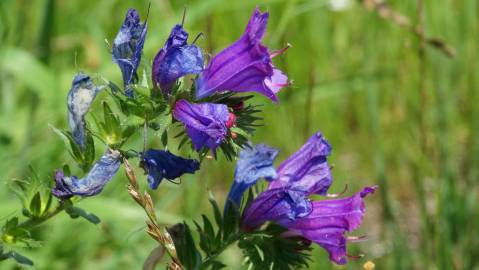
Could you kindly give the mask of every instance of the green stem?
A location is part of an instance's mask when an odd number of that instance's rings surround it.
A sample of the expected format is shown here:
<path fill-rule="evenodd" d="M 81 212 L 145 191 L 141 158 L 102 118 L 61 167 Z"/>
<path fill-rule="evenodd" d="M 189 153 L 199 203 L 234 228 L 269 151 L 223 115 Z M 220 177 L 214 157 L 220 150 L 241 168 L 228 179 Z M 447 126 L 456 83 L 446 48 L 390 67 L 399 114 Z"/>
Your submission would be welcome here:
<path fill-rule="evenodd" d="M 18 227 L 21 228 L 29 229 L 37 226 L 48 220 L 63 211 L 65 207 L 64 203 L 60 203 L 53 211 L 48 213 L 47 215 L 40 217 L 32 217 L 25 221 L 19 224 Z"/>

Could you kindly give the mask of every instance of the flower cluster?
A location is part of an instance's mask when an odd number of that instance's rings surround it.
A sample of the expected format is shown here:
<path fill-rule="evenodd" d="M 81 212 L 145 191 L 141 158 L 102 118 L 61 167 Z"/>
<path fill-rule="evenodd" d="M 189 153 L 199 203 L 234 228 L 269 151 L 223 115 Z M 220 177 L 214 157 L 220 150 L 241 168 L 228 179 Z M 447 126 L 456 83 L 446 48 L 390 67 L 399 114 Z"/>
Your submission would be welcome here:
<path fill-rule="evenodd" d="M 253 231 L 268 221 L 274 222 L 288 229 L 283 237 L 299 236 L 316 243 L 327 250 L 331 260 L 338 264 L 346 264 L 346 243 L 348 239 L 344 234 L 358 228 L 361 223 L 365 211 L 363 199 L 366 195 L 375 191 L 376 187 L 366 187 L 360 192 L 348 198 L 329 200 L 310 200 L 311 194 L 326 195 L 332 181 L 331 171 L 326 159 L 331 151 L 331 146 L 318 131 L 295 153 L 281 164 L 276 171 L 272 163 L 279 151 L 264 145 L 257 145 L 242 152 L 238 161 L 233 184 L 228 197 L 229 201 L 238 207 L 242 195 L 247 188 L 255 184 L 259 179 L 264 178 L 269 181 L 268 188 L 257 196 L 246 208 L 242 216 L 241 229 L 245 231 Z"/>

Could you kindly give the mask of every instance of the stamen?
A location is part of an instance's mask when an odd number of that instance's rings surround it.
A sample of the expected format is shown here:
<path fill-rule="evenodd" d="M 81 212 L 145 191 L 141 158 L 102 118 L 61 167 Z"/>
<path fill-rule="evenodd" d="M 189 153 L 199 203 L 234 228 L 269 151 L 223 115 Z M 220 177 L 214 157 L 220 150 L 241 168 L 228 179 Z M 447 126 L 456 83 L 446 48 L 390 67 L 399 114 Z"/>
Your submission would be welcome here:
<path fill-rule="evenodd" d="M 182 19 L 181 26 L 183 27 L 185 21 L 186 13 L 186 6 L 184 6 L 183 16 Z"/>
<path fill-rule="evenodd" d="M 276 56 L 281 54 L 285 52 L 287 50 L 293 46 L 289 43 L 287 43 L 286 47 L 283 48 L 278 50 L 271 53 L 270 56 L 272 58 L 276 57 Z"/>
<path fill-rule="evenodd" d="M 364 254 L 354 255 L 346 254 L 346 256 L 350 259 L 357 260 L 365 256 Z"/>
<path fill-rule="evenodd" d="M 192 43 L 192 44 L 196 44 L 195 43 L 200 37 L 204 36 L 204 33 L 202 32 L 200 32 L 195 38 Z"/>
<path fill-rule="evenodd" d="M 354 243 L 366 241 L 368 240 L 368 237 L 365 235 L 361 236 L 347 236 L 346 238 L 348 242 L 352 242 Z"/>
<path fill-rule="evenodd" d="M 326 194 L 326 197 L 331 198 L 336 198 L 342 195 L 347 191 L 348 187 L 348 186 L 349 185 L 345 184 L 343 191 L 339 192 L 340 193 Z"/>
<path fill-rule="evenodd" d="M 271 86 L 278 87 L 284 87 L 289 86 L 289 83 L 282 83 L 284 84 L 277 83 L 274 83 L 270 84 Z"/>

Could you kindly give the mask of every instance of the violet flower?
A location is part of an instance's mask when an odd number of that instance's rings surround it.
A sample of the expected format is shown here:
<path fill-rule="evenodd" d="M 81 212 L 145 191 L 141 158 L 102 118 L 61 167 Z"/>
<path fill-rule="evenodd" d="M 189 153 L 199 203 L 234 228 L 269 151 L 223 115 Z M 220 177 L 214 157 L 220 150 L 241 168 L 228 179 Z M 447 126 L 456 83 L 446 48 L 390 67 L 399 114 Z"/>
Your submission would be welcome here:
<path fill-rule="evenodd" d="M 183 29 L 182 25 L 176 25 L 172 30 L 164 46 L 157 54 L 153 62 L 152 73 L 153 86 L 159 85 L 162 92 L 165 95 L 169 94 L 172 86 L 177 79 L 188 74 L 199 74 L 203 69 L 204 61 L 201 49 L 194 44 L 187 45 L 188 33 Z"/>
<path fill-rule="evenodd" d="M 101 88 L 96 86 L 88 75 L 79 72 L 74 78 L 72 82 L 72 86 L 67 96 L 68 118 L 69 125 L 72 133 L 73 138 L 82 150 L 84 150 L 86 145 L 85 131 L 86 125 L 84 118 L 88 111 L 92 102 Z"/>
<path fill-rule="evenodd" d="M 287 76 L 273 66 L 272 61 L 273 57 L 283 52 L 284 50 L 276 52 L 270 53 L 267 47 L 260 43 L 265 32 L 269 13 L 261 13 L 257 7 L 252 15 L 246 28 L 241 38 L 212 58 L 208 66 L 198 77 L 196 83 L 196 95 L 197 99 L 205 98 L 215 93 L 224 91 L 243 92 L 255 91 L 267 97 L 276 102 L 278 101 L 276 94 L 281 88 L 288 85 L 288 81 Z"/>
<path fill-rule="evenodd" d="M 175 155 L 168 151 L 150 149 L 141 154 L 141 159 L 140 163 L 148 177 L 147 176 L 148 183 L 151 189 L 156 189 L 163 179 L 164 178 L 171 180 L 173 180 L 179 177 L 185 173 L 190 173 L 192 174 L 199 170 L 200 165 L 198 161 L 194 159 L 186 159 Z"/>
<path fill-rule="evenodd" d="M 284 187 L 291 189 L 303 191 L 308 194 L 314 194 L 325 195 L 329 187 L 332 183 L 331 171 L 327 162 L 327 157 L 331 154 L 332 147 L 320 132 L 317 132 L 295 153 L 282 163 L 278 168 L 278 180 L 270 182 L 269 189 Z"/>
<path fill-rule="evenodd" d="M 185 100 L 180 100 L 176 102 L 173 111 L 174 118 L 184 124 L 186 132 L 191 139 L 193 145 L 196 151 L 200 151 L 204 147 L 209 147 L 215 154 L 215 149 L 224 141 L 227 135 L 228 128 L 227 123 L 229 118 L 229 114 L 227 106 L 223 104 L 204 103 L 196 104 L 192 104 Z"/>
<path fill-rule="evenodd" d="M 140 17 L 138 13 L 135 9 L 130 8 L 127 12 L 123 23 L 113 43 L 112 53 L 113 61 L 118 64 L 122 73 L 125 89 L 125 94 L 131 98 L 133 95 L 133 91 L 129 85 L 135 82 L 137 79 L 137 71 L 141 58 L 141 56 L 147 31 L 147 25 L 146 20 L 142 25 L 140 22 Z"/>
<path fill-rule="evenodd" d="M 292 236 L 297 235 L 308 239 L 324 248 L 329 254 L 329 259 L 338 264 L 345 264 L 347 261 L 346 245 L 348 241 L 354 241 L 355 237 L 349 238 L 345 236 L 345 232 L 351 232 L 356 229 L 361 225 L 365 212 L 365 207 L 363 198 L 377 189 L 377 185 L 372 187 L 367 187 L 350 197 L 340 199 L 316 201 L 312 202 L 312 210 L 310 214 L 303 218 L 291 220 L 286 222 L 281 225 L 289 229 L 288 235 Z"/>
<path fill-rule="evenodd" d="M 275 179 L 278 175 L 273 165 L 273 161 L 277 156 L 279 152 L 278 150 L 263 144 L 259 144 L 254 146 L 249 146 L 252 148 L 246 148 L 240 152 L 239 157 L 234 174 L 234 182 L 229 192 L 227 201 L 235 204 L 237 208 L 239 206 L 244 192 L 251 186 L 255 184 L 259 179 L 264 178 L 268 180 Z"/>
<path fill-rule="evenodd" d="M 114 150 L 110 151 L 108 150 L 93 166 L 86 176 L 83 178 L 79 179 L 75 176 L 65 176 L 62 171 L 56 171 L 55 176 L 56 185 L 52 190 L 52 194 L 57 197 L 63 199 L 67 199 L 75 195 L 86 197 L 95 195 L 101 192 L 105 185 L 109 182 L 119 169 L 120 165 L 120 152 Z"/>
<path fill-rule="evenodd" d="M 332 261 L 338 264 L 346 264 L 346 243 L 348 239 L 344 234 L 358 228 L 364 215 L 364 205 L 363 198 L 368 194 L 374 192 L 377 187 L 368 187 L 351 197 L 342 199 L 315 201 L 310 201 L 309 196 L 313 194 L 325 195 L 332 181 L 331 172 L 327 162 L 327 157 L 331 151 L 331 146 L 318 131 L 294 154 L 280 165 L 277 171 L 277 177 L 271 181 L 267 189 L 256 197 L 247 207 L 243 213 L 240 226 L 243 231 L 253 231 L 268 221 L 274 222 L 288 229 L 284 236 L 301 236 L 318 244 L 327 250 Z M 254 173 L 255 167 L 251 165 L 250 169 L 246 168 L 241 172 L 246 175 Z M 233 186 L 237 185 L 236 180 Z M 251 182 L 256 182 L 257 178 Z"/>

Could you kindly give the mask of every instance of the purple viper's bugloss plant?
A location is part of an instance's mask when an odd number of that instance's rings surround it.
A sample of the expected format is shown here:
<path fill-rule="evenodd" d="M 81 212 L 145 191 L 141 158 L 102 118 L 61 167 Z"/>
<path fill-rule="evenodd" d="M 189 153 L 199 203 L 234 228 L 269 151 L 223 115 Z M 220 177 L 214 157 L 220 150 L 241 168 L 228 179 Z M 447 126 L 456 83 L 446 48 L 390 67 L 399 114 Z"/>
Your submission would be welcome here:
<path fill-rule="evenodd" d="M 177 79 L 188 74 L 198 74 L 203 70 L 204 62 L 203 55 L 200 48 L 193 44 L 187 45 L 188 33 L 183 29 L 182 25 L 176 25 L 172 30 L 164 46 L 157 54 L 154 59 L 152 69 L 152 80 L 154 87 L 159 86 L 164 96 L 170 94 L 172 86 Z"/>
<path fill-rule="evenodd" d="M 72 85 L 67 97 L 68 120 L 74 141 L 79 145 L 80 149 L 84 150 L 86 145 L 86 140 L 85 136 L 86 128 L 86 124 L 84 118 L 97 94 L 102 89 L 95 85 L 90 77 L 83 73 L 79 73 L 73 78 Z"/>
<path fill-rule="evenodd" d="M 119 31 L 114 40 L 112 48 L 112 57 L 114 62 L 117 63 L 122 73 L 126 96 L 133 97 L 133 91 L 130 86 L 136 80 L 138 67 L 141 60 L 141 56 L 147 32 L 147 25 L 146 20 L 142 25 L 140 22 L 140 17 L 138 13 L 135 9 L 130 8 L 127 12 L 123 23 Z"/>
<path fill-rule="evenodd" d="M 148 183 L 151 189 L 156 189 L 164 178 L 171 180 L 175 179 L 186 173 L 194 174 L 200 167 L 200 163 L 194 159 L 186 159 L 175 155 L 168 151 L 160 150 L 150 149 L 140 154 L 141 158 L 140 165 L 144 168 L 147 178 Z"/>
<path fill-rule="evenodd" d="M 197 99 L 205 98 L 215 93 L 227 91 L 238 92 L 244 92 L 255 91 L 267 97 L 276 102 L 278 101 L 276 94 L 281 88 L 288 85 L 288 78 L 280 70 L 276 69 L 272 63 L 272 58 L 283 51 L 270 53 L 267 47 L 260 43 L 266 29 L 269 13 L 261 13 L 257 7 L 252 15 L 246 28 L 241 38 L 212 58 L 205 70 L 201 72 L 196 81 L 196 95 Z"/>
<path fill-rule="evenodd" d="M 115 150 L 108 150 L 93 166 L 85 177 L 80 179 L 75 176 L 65 176 L 62 171 L 57 171 L 55 174 L 55 186 L 52 190 L 52 194 L 58 198 L 67 199 L 75 195 L 78 195 L 83 197 L 87 197 L 95 195 L 101 192 L 105 185 L 109 182 L 119 169 L 121 157 L 120 152 Z"/>
<path fill-rule="evenodd" d="M 227 125 L 230 114 L 226 105 L 222 104 L 206 103 L 197 103 L 199 104 L 190 103 L 185 100 L 178 100 L 175 105 L 173 111 L 173 115 L 175 119 L 183 123 L 187 134 L 191 139 L 193 146 L 196 151 L 200 151 L 204 147 L 211 149 L 215 153 L 216 148 L 226 139 L 228 131 L 228 127 Z"/>

